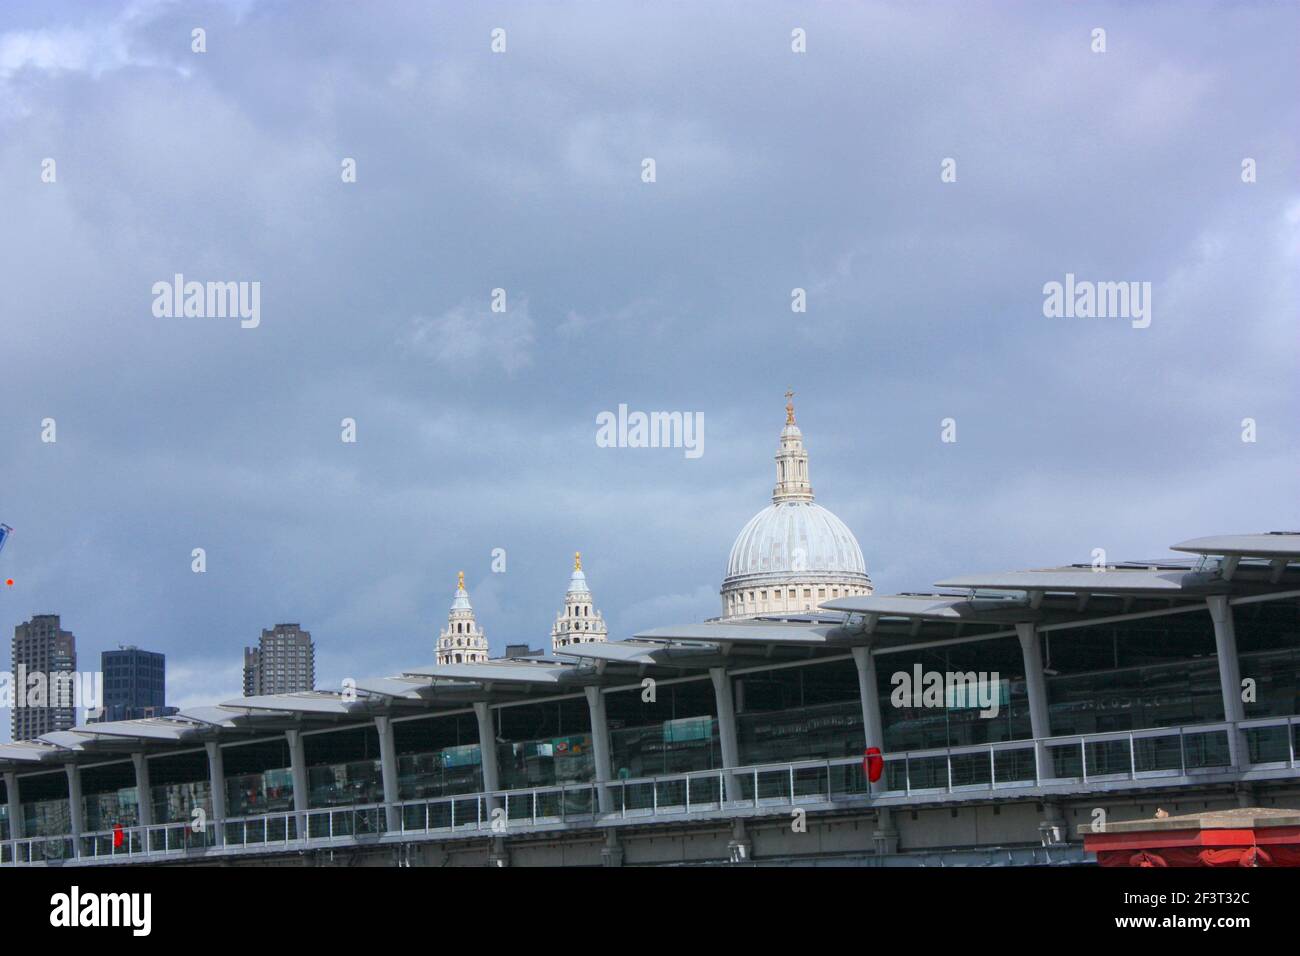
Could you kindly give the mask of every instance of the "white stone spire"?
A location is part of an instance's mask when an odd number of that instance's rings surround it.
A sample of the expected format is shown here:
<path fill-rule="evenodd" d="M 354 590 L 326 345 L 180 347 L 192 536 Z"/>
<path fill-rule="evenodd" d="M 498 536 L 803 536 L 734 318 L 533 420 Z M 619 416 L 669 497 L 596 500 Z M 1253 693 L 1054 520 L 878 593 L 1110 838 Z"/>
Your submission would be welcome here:
<path fill-rule="evenodd" d="M 780 447 L 776 456 L 777 468 L 777 481 L 772 498 L 774 504 L 789 501 L 813 501 L 814 497 L 808 474 L 808 456 L 802 441 L 802 434 L 795 422 L 793 402 L 793 391 L 787 390 L 786 423 L 781 433 Z"/>
<path fill-rule="evenodd" d="M 439 665 L 457 663 L 476 663 L 488 660 L 488 644 L 484 631 L 478 627 L 471 602 L 464 584 L 464 571 L 458 573 L 457 589 L 449 611 L 447 627 L 440 633 L 436 650 L 436 661 Z"/>
<path fill-rule="evenodd" d="M 565 596 L 563 609 L 558 612 L 552 631 L 552 651 L 559 653 L 565 647 L 575 644 L 607 641 L 607 627 L 599 611 L 594 609 L 593 598 L 582 569 L 580 553 L 575 553 L 574 569 Z"/>

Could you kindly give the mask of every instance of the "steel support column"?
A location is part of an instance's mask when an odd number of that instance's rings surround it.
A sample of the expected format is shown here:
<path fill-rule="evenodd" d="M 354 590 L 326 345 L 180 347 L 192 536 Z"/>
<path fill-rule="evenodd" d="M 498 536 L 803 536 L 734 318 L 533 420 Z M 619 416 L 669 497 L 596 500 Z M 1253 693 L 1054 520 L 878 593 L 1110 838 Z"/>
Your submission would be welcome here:
<path fill-rule="evenodd" d="M 1051 736 L 1050 720 L 1041 647 L 1035 624 L 1028 622 L 1022 622 L 1015 625 L 1021 647 L 1030 715 L 1031 733 L 1035 741 L 1034 752 L 1035 756 L 1036 780 L 1040 782 L 1054 776 L 1049 754 L 1043 740 Z"/>
<path fill-rule="evenodd" d="M 285 732 L 290 754 L 294 805 L 298 829 L 297 836 L 301 838 L 307 836 L 307 819 L 306 815 L 309 805 L 308 775 L 305 760 L 305 748 L 301 731 L 292 729 Z"/>
<path fill-rule="evenodd" d="M 495 728 L 490 704 L 484 702 L 475 702 L 473 706 L 478 723 L 481 765 L 484 790 L 490 792 L 499 790 L 499 779 Z"/>
<path fill-rule="evenodd" d="M 135 773 L 138 807 L 138 824 L 142 827 L 151 826 L 153 822 L 151 789 L 148 764 L 146 754 L 139 752 L 131 755 Z"/>
<path fill-rule="evenodd" d="M 610 742 L 606 714 L 605 697 L 598 686 L 586 686 L 584 690 L 589 708 L 598 802 L 600 813 L 610 813 L 613 807 L 612 793 L 607 785 L 611 778 Z"/>
<path fill-rule="evenodd" d="M 9 832 L 11 841 L 23 838 L 23 826 L 17 773 L 12 772 L 5 772 L 4 777 L 6 788 L 9 822 Z M 15 850 L 15 860 L 17 859 Z"/>
<path fill-rule="evenodd" d="M 878 747 L 883 757 L 884 745 L 880 698 L 875 659 L 869 646 L 862 645 L 851 648 L 858 675 L 860 701 L 863 714 L 865 747 Z M 874 784 L 867 783 L 870 791 L 881 789 L 881 781 Z"/>
<path fill-rule="evenodd" d="M 1248 757 L 1238 726 L 1239 721 L 1245 720 L 1240 664 L 1238 655 L 1233 612 L 1226 595 L 1216 595 L 1207 598 L 1207 605 L 1213 622 L 1222 698 L 1225 721 L 1233 723 L 1228 734 L 1229 753 L 1231 765 L 1239 769 L 1245 769 Z"/>
<path fill-rule="evenodd" d="M 215 845 L 219 846 L 224 845 L 224 825 L 226 813 L 223 753 L 217 741 L 206 741 L 205 746 L 208 758 L 210 798 L 212 814 L 211 824 L 215 829 Z"/>
<path fill-rule="evenodd" d="M 723 767 L 728 769 L 740 766 L 737 735 L 736 719 L 731 677 L 724 667 L 711 667 L 709 671 L 715 692 L 718 730 Z M 742 799 L 743 792 L 737 776 L 729 774 L 726 777 L 730 793 L 724 796 L 734 800 Z"/>
<path fill-rule="evenodd" d="M 398 777 L 398 765 L 394 733 L 391 718 L 385 715 L 376 715 L 375 722 L 379 739 L 386 831 L 391 832 L 401 831 L 400 808 L 396 805 L 400 799 Z"/>
<path fill-rule="evenodd" d="M 80 856 L 80 837 L 83 830 L 83 812 L 81 780 L 78 766 L 73 763 L 69 763 L 65 765 L 68 783 L 68 796 L 70 816 L 70 832 L 73 840 L 74 856 Z"/>
<path fill-rule="evenodd" d="M 473 706 L 478 723 L 480 746 L 480 757 L 484 791 L 492 793 L 500 789 L 499 770 L 495 727 L 491 706 L 485 702 L 475 702 Z M 502 808 L 501 798 L 490 795 L 486 800 L 487 823 L 496 826 L 495 811 Z M 500 858 L 505 859 L 504 850 Z"/>

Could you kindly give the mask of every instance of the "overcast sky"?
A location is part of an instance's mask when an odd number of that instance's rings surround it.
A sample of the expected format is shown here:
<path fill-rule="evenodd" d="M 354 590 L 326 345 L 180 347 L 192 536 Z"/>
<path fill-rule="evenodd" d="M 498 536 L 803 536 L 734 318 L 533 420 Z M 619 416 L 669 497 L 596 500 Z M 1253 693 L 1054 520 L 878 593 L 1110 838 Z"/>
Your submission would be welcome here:
<path fill-rule="evenodd" d="M 711 617 L 733 536 L 770 497 L 786 387 L 794 387 L 816 496 L 855 531 L 879 592 L 923 589 L 946 575 L 1089 560 L 1098 546 L 1113 558 L 1152 557 L 1193 535 L 1296 528 L 1300 199 L 1297 172 L 1300 13 L 1295 4 L 1139 4 L 135 3 L 5 3 L 0 9 L 0 520 L 16 529 L 0 565 L 0 634 L 36 613 L 61 613 L 86 669 L 121 642 L 166 652 L 171 704 L 217 702 L 240 694 L 241 648 L 274 622 L 298 621 L 316 637 L 318 687 L 429 662 L 461 568 L 495 653 L 509 641 L 545 645 L 578 549 L 614 640 L 643 628 Z M 179 272 L 188 279 L 260 282 L 261 322 L 154 316 L 152 286 Z M 597 447 L 596 415 L 619 407 L 704 413 L 704 451 Z M 1078 280 L 1151 282 L 1151 320 L 1044 317 L 1044 285 Z M 807 289 L 807 312 L 791 312 L 791 289 Z M 490 312 L 492 289 L 506 289 L 507 312 Z M 206 549 L 207 573 L 191 572 L 193 548 Z M 506 549 L 506 573 L 491 572 L 492 548 Z M 942 419 L 956 419 L 957 442 L 941 442 Z M 340 440 L 345 417 L 357 420 L 357 442 Z M 806 54 L 791 51 L 793 29 L 806 30 Z M 356 183 L 341 181 L 344 158 L 356 160 Z M 956 160 L 956 182 L 940 181 L 944 159 Z M 194 28 L 206 30 L 206 53 L 192 52 Z M 643 159 L 655 159 L 656 182 L 642 182 Z"/>

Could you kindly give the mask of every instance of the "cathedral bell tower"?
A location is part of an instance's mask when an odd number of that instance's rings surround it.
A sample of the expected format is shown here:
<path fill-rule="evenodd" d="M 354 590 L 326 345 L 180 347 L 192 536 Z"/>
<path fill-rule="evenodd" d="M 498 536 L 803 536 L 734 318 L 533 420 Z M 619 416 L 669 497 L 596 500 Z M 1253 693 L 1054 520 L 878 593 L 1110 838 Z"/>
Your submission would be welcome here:
<path fill-rule="evenodd" d="M 558 611 L 552 631 L 552 652 L 563 653 L 563 648 L 576 644 L 607 641 L 607 627 L 599 611 L 594 609 L 594 600 L 587 583 L 582 567 L 580 553 L 575 553 L 573 570 L 562 610 Z"/>
<path fill-rule="evenodd" d="M 458 573 L 457 588 L 449 612 L 447 626 L 439 635 L 436 651 L 436 663 L 440 665 L 456 663 L 475 663 L 488 661 L 488 643 L 484 632 L 477 624 L 473 608 L 464 584 L 464 571 Z"/>

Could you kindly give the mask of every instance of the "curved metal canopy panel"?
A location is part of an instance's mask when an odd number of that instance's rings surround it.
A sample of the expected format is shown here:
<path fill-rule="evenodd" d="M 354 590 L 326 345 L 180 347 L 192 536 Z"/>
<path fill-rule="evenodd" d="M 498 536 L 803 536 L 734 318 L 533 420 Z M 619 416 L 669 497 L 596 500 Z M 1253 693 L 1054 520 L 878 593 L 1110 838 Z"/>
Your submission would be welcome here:
<path fill-rule="evenodd" d="M 343 715 L 364 713 L 370 709 L 368 704 L 361 700 L 349 702 L 334 694 L 313 693 L 250 696 L 226 702 L 221 706 L 229 708 L 237 708 L 253 711 L 265 711 L 310 714 Z"/>
<path fill-rule="evenodd" d="M 403 676 L 428 677 L 467 682 L 488 683 L 556 684 L 579 677 L 576 667 L 552 662 L 490 661 L 488 662 L 435 665 L 406 670 Z"/>
<path fill-rule="evenodd" d="M 202 733 L 204 726 L 196 723 L 165 718 L 148 718 L 144 719 L 89 724 L 75 729 L 75 733 L 91 737 L 120 738 L 150 740 L 175 741 Z"/>
<path fill-rule="evenodd" d="M 234 728 L 239 726 L 239 721 L 245 720 L 247 716 L 243 711 L 230 709 L 215 705 L 209 705 L 188 708 L 173 716 L 217 727 Z"/>
<path fill-rule="evenodd" d="M 1038 615 L 1021 599 L 972 599 L 962 596 L 936 595 L 870 595 L 866 596 L 852 596 L 830 600 L 820 606 L 825 609 L 890 617 L 920 618 L 953 621 L 985 621 L 996 623 L 1011 620 L 1031 620 Z"/>
<path fill-rule="evenodd" d="M 725 643 L 780 644 L 825 644 L 843 630 L 839 625 L 802 625 L 772 622 L 723 623 L 719 622 L 656 628 L 633 635 L 639 640 L 698 641 Z"/>
<path fill-rule="evenodd" d="M 978 589 L 1088 593 L 1147 593 L 1169 595 L 1192 592 L 1189 596 L 1203 595 L 1214 582 L 1210 576 L 1180 571 L 1158 571 L 1110 568 L 1102 571 L 1080 568 L 1064 568 L 1050 570 L 1022 571 L 965 575 L 936 582 L 937 587 L 970 590 Z"/>
<path fill-rule="evenodd" d="M 359 679 L 355 682 L 358 691 L 382 696 L 416 700 L 428 699 L 431 695 L 434 685 L 431 680 L 424 678 L 371 677 Z"/>
<path fill-rule="evenodd" d="M 1300 560 L 1300 532 L 1275 532 L 1269 533 L 1211 536 L 1192 539 L 1173 545 L 1172 550 L 1196 554 Z"/>
<path fill-rule="evenodd" d="M 0 744 L 0 760 L 18 762 L 38 762 L 64 752 L 59 748 L 49 745 L 43 745 L 37 741 L 21 741 L 19 742 Z"/>
<path fill-rule="evenodd" d="M 575 645 L 563 650 L 564 655 L 611 663 L 682 666 L 693 658 L 716 657 L 719 649 L 716 645 L 700 644 L 682 644 L 664 641 L 634 641 L 596 642 Z"/>

